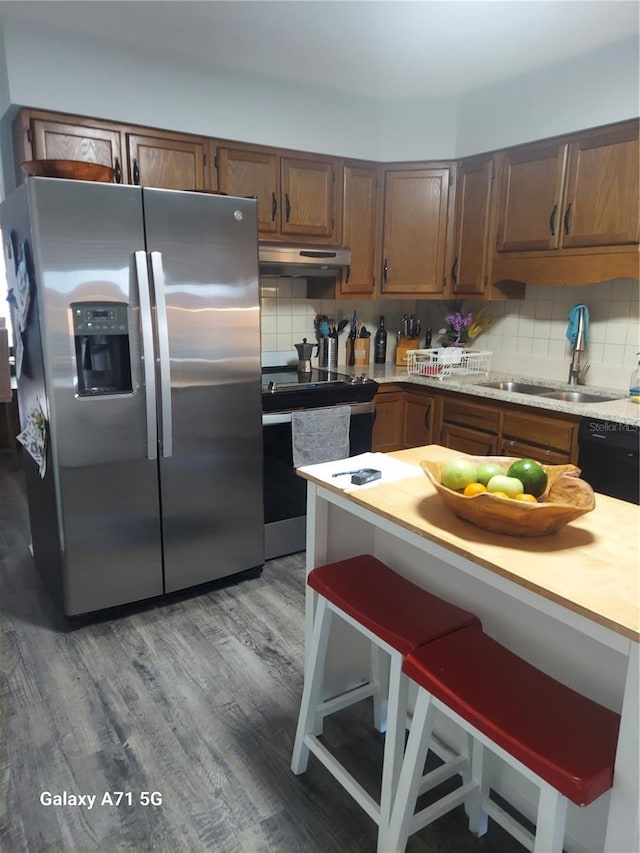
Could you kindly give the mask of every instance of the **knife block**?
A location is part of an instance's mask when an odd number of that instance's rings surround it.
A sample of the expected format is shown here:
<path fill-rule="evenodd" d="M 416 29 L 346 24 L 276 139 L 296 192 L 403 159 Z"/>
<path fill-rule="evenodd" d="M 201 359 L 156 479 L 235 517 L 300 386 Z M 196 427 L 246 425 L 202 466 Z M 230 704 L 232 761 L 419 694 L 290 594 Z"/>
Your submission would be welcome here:
<path fill-rule="evenodd" d="M 360 367 L 369 366 L 370 352 L 370 338 L 347 338 L 346 345 L 346 365 L 350 365 L 352 346 L 354 347 L 354 361 L 353 366 Z"/>
<path fill-rule="evenodd" d="M 395 362 L 396 366 L 407 366 L 408 361 L 407 352 L 409 350 L 419 349 L 419 338 L 414 338 L 398 335 L 398 341 L 396 351 L 396 358 Z"/>

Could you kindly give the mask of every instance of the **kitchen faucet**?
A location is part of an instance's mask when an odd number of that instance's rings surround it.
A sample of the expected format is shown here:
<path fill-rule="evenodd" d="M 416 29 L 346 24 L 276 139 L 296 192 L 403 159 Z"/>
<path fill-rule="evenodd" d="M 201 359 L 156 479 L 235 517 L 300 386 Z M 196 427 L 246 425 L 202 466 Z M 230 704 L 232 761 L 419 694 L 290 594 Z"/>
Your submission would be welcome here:
<path fill-rule="evenodd" d="M 580 355 L 585 351 L 585 310 L 584 306 L 579 306 L 577 318 L 577 333 L 573 347 L 573 352 L 569 370 L 568 385 L 584 384 L 584 375 L 587 371 L 589 367 L 588 361 L 585 365 L 580 365 Z"/>

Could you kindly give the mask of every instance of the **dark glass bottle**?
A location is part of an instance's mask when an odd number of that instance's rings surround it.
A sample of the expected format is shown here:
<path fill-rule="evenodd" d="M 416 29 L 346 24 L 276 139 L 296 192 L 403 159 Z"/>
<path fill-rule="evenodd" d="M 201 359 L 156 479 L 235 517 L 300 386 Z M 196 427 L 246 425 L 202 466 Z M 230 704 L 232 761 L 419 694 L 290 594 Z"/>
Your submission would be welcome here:
<path fill-rule="evenodd" d="M 425 340 L 425 348 L 429 349 L 432 345 L 432 331 L 431 329 L 427 329 Z"/>
<path fill-rule="evenodd" d="M 379 324 L 374 341 L 374 363 L 379 364 L 384 364 L 386 361 L 387 339 L 387 333 L 385 326 L 384 316 L 380 316 Z"/>

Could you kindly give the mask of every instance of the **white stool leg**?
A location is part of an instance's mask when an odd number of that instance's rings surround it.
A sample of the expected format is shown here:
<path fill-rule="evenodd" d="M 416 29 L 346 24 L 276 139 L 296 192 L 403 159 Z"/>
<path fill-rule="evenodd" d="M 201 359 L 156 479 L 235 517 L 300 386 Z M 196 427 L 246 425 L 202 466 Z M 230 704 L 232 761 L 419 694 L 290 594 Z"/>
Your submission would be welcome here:
<path fill-rule="evenodd" d="M 562 853 L 567 806 L 568 802 L 566 798 L 550 785 L 541 785 L 537 819 L 534 853 Z"/>
<path fill-rule="evenodd" d="M 306 671 L 292 758 L 291 768 L 294 774 L 298 775 L 306 771 L 308 762 L 309 750 L 304 741 L 306 735 L 313 733 L 316 722 L 316 710 L 320 700 L 320 695 L 324 680 L 325 663 L 332 616 L 332 611 L 327 605 L 327 600 L 319 596 L 317 606 Z"/>
<path fill-rule="evenodd" d="M 387 725 L 384 748 L 383 768 L 381 789 L 378 842 L 378 851 L 385 851 L 384 840 L 391 816 L 391 812 L 401 770 L 405 736 L 408 698 L 408 680 L 402 673 L 402 655 L 395 651 L 391 656 L 388 701 Z"/>
<path fill-rule="evenodd" d="M 474 782 L 478 787 L 468 798 L 465 803 L 465 810 L 469 819 L 469 828 L 471 832 L 478 836 L 486 834 L 488 827 L 488 816 L 482 805 L 488 796 L 488 784 L 485 780 L 483 771 L 485 747 L 476 739 L 468 735 L 470 746 L 470 764 L 471 768 L 470 781 Z M 463 782 L 468 781 L 464 773 Z"/>
<path fill-rule="evenodd" d="M 382 674 L 380 648 L 374 643 L 370 643 L 370 682 L 376 686 L 376 691 L 373 696 L 374 725 L 377 731 L 384 733 L 387 728 L 387 717 L 388 711 L 385 696 L 385 691 L 382 690 Z"/>
<path fill-rule="evenodd" d="M 404 853 L 410 832 L 429 744 L 433 719 L 433 707 L 430 694 L 426 691 L 419 690 L 403 761 L 389 826 L 378 848 L 389 853 Z"/>

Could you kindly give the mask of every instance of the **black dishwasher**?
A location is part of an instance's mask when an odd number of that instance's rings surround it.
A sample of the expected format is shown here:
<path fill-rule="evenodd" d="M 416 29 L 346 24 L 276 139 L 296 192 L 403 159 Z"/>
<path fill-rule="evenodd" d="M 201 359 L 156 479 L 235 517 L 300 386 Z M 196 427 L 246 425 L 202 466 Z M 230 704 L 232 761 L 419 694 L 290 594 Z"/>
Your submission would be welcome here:
<path fill-rule="evenodd" d="M 639 430 L 637 426 L 591 418 L 582 418 L 579 429 L 579 453 L 578 464 L 582 471 L 581 477 L 589 483 L 595 491 L 636 504 L 640 504 L 639 465 Z"/>

